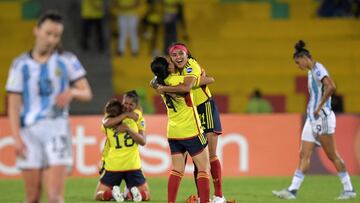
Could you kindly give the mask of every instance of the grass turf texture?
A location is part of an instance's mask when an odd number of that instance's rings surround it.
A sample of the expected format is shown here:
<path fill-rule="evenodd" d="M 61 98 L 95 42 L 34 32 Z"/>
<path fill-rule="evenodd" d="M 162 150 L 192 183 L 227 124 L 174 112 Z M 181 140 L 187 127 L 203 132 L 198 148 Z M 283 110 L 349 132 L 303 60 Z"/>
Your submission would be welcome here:
<path fill-rule="evenodd" d="M 281 200 L 272 195 L 271 191 L 281 189 L 289 186 L 292 177 L 226 177 L 223 182 L 223 193 L 227 199 L 233 199 L 237 202 L 257 202 L 261 203 L 264 202 L 269 203 L 286 202 L 285 200 Z M 298 193 L 296 203 L 305 202 L 314 202 L 319 203 L 340 202 L 333 200 L 339 195 L 343 188 L 338 177 L 329 175 L 319 176 L 310 176 L 306 176 L 301 189 Z M 93 202 L 93 196 L 97 180 L 96 178 L 69 178 L 66 185 L 65 200 L 68 203 L 80 203 Z M 0 180 L 0 202 L 4 203 L 13 202 L 22 202 L 24 195 L 24 190 L 22 180 Z M 167 198 L 167 178 L 148 178 L 151 194 L 151 200 L 147 203 L 166 202 Z M 195 194 L 193 178 L 187 177 L 182 180 L 178 194 L 177 202 L 184 202 L 190 194 Z M 360 176 L 351 176 L 354 187 L 360 191 Z M 345 202 L 360 202 L 359 193 L 357 198 Z"/>

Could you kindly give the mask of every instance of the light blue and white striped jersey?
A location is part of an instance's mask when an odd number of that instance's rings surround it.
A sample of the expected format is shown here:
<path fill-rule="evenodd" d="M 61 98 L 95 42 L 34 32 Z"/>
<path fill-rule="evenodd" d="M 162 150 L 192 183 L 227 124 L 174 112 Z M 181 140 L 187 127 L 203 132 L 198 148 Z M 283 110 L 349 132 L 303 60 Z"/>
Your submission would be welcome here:
<path fill-rule="evenodd" d="M 67 52 L 62 53 L 54 52 L 47 61 L 46 63 L 41 64 L 34 60 L 29 52 L 23 54 L 14 60 L 10 70 L 6 86 L 6 91 L 12 93 L 17 93 L 22 95 L 22 106 L 20 118 L 21 118 L 21 126 L 28 126 L 41 119 L 62 116 L 68 117 L 68 107 L 61 109 L 55 107 L 55 100 L 58 95 L 69 88 L 70 84 L 82 78 L 86 75 L 86 72 L 77 58 L 74 54 Z"/>
<path fill-rule="evenodd" d="M 325 90 L 324 91 L 324 86 L 322 82 L 321 82 L 324 77 L 329 76 L 329 74 L 325 67 L 321 64 L 317 62 L 316 62 L 314 66 L 311 70 L 308 71 L 308 88 L 310 96 L 309 101 L 307 107 L 307 116 L 312 122 L 314 119 L 314 113 L 320 102 Z M 322 110 L 326 115 L 330 115 L 331 109 L 331 97 L 329 97 L 322 109 Z"/>

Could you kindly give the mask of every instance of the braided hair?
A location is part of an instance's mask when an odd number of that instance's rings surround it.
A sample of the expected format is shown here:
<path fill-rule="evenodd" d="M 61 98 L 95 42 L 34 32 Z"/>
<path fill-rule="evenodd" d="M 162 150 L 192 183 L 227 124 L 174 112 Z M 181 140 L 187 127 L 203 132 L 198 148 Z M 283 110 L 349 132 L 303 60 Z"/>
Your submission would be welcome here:
<path fill-rule="evenodd" d="M 303 40 L 299 40 L 295 45 L 295 53 L 293 54 L 293 58 L 297 58 L 306 56 L 307 57 L 312 58 L 310 53 L 307 49 L 303 48 L 305 47 L 305 42 Z"/>
<path fill-rule="evenodd" d="M 151 65 L 151 69 L 157 79 L 157 82 L 161 85 L 166 85 L 165 82 L 165 80 L 169 75 L 170 74 L 168 70 L 169 63 L 166 58 L 162 57 L 157 57 L 152 61 Z M 164 95 L 166 104 L 168 108 L 172 108 L 176 113 L 176 110 L 175 106 L 173 102 L 173 98 L 169 95 L 165 93 Z"/>

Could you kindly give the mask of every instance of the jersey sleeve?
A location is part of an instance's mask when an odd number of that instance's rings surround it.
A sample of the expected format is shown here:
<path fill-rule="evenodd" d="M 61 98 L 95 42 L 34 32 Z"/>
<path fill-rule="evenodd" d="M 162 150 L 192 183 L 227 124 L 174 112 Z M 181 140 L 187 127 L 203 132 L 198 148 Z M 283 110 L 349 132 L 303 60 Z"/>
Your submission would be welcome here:
<path fill-rule="evenodd" d="M 86 74 L 86 72 L 84 68 L 78 59 L 74 54 L 68 52 L 64 54 L 64 58 L 65 57 L 67 62 L 67 66 L 68 76 L 70 80 L 70 82 L 73 82 L 85 76 Z"/>
<path fill-rule="evenodd" d="M 28 74 L 27 69 L 21 67 L 17 61 L 14 61 L 10 68 L 8 77 L 6 85 L 6 90 L 7 92 L 22 93 L 23 91 L 23 82 L 24 74 Z"/>
<path fill-rule="evenodd" d="M 143 131 L 144 132 L 146 128 L 146 125 L 144 117 L 142 111 L 139 109 L 135 109 L 134 111 L 137 115 L 138 113 L 139 118 L 137 122 L 137 124 L 139 131 Z"/>
<path fill-rule="evenodd" d="M 201 74 L 201 68 L 197 62 L 193 59 L 189 59 L 189 63 L 186 67 L 184 71 L 185 71 L 184 75 L 187 76 L 191 76 L 196 78 L 196 81 L 195 86 L 199 86 L 200 82 Z"/>
<path fill-rule="evenodd" d="M 317 78 L 315 78 L 319 81 L 321 81 L 324 77 L 329 76 L 328 72 L 325 68 L 324 66 L 320 65 L 319 65 L 315 71 L 315 74 Z"/>

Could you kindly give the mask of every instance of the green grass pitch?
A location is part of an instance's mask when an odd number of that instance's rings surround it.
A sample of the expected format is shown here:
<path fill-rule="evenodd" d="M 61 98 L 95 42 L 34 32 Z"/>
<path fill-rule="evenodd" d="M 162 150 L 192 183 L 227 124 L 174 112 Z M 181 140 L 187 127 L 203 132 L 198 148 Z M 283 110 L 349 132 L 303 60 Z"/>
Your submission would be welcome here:
<path fill-rule="evenodd" d="M 271 190 L 284 188 L 288 186 L 292 177 L 226 177 L 223 181 L 223 193 L 227 199 L 233 199 L 237 202 L 244 202 L 249 203 L 253 202 L 266 203 L 282 203 L 287 200 L 281 200 L 272 195 Z M 342 190 L 342 185 L 337 176 L 326 175 L 322 176 L 314 176 L 310 175 L 306 177 L 301 189 L 298 193 L 297 203 L 307 203 L 314 202 L 319 203 L 340 202 L 334 200 Z M 94 202 L 92 199 L 97 182 L 97 178 L 69 178 L 66 187 L 65 198 L 67 203 L 79 203 Z M 17 202 L 22 202 L 24 194 L 23 184 L 21 180 L 0 180 L 0 202 L 4 203 Z M 167 198 L 167 178 L 148 178 L 151 194 L 151 201 L 148 203 L 162 202 L 166 202 Z M 189 195 L 195 193 L 194 183 L 192 177 L 187 177 L 182 180 L 178 194 L 177 202 L 184 202 Z M 360 187 L 360 176 L 351 176 L 355 189 Z M 345 202 L 360 202 L 359 195 L 357 198 Z"/>

